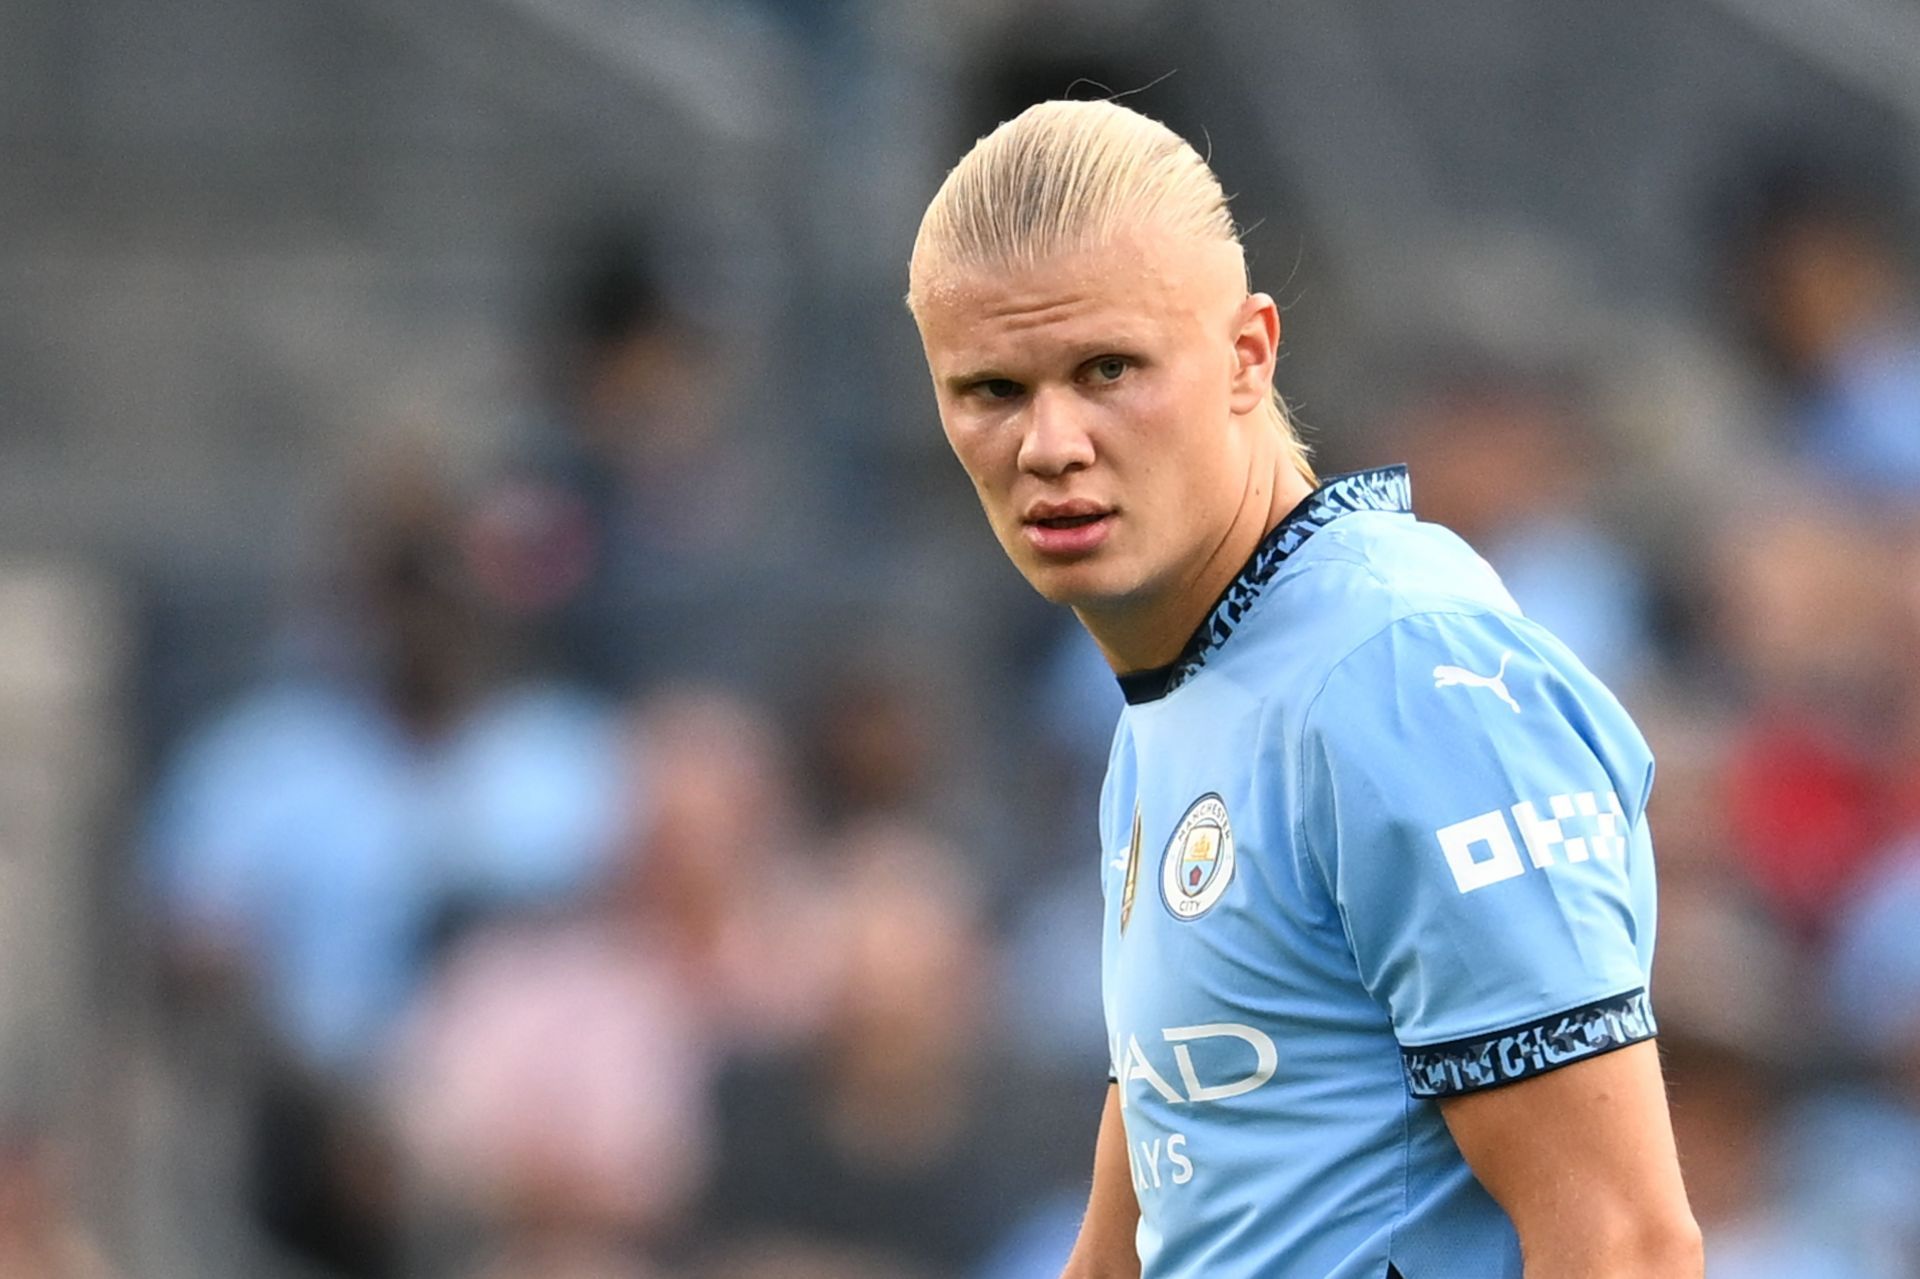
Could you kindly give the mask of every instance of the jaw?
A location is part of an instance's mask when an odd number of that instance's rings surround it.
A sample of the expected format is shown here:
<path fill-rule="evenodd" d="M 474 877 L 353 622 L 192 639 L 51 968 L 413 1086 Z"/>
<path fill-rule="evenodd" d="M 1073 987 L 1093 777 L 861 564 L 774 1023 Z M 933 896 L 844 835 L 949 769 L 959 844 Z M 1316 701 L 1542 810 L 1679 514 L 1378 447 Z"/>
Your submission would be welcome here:
<path fill-rule="evenodd" d="M 1018 563 L 1027 581 L 1047 602 L 1072 609 L 1084 619 L 1124 619 L 1149 608 L 1145 598 L 1147 584 L 1139 580 L 1137 572 L 1109 547 L 1103 547 L 1091 555 L 1073 562 L 1036 564 L 1026 558 Z"/>
<path fill-rule="evenodd" d="M 1144 563 L 1116 560 L 1072 566 L 1044 583 L 1029 574 L 1029 580 L 1052 602 L 1070 606 L 1117 671 L 1153 669 L 1177 658 L 1224 585 L 1205 569 L 1205 557 L 1197 568 L 1189 560 Z"/>
<path fill-rule="evenodd" d="M 1071 563 L 1035 563 L 1028 557 L 1023 557 L 1015 562 L 1028 584 L 1043 598 L 1052 604 L 1077 608 L 1100 601 L 1105 594 L 1100 588 L 1098 567 L 1090 559 Z"/>

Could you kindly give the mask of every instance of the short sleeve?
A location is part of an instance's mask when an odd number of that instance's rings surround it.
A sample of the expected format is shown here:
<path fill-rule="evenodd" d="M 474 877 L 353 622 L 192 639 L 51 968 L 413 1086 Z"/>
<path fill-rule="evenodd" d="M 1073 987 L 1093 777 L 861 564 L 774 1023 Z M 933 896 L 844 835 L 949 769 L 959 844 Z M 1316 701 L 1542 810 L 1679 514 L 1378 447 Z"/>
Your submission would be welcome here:
<path fill-rule="evenodd" d="M 1653 864 L 1644 814 L 1652 777 L 1651 753 L 1619 703 L 1550 634 L 1514 615 L 1429 613 L 1398 620 L 1347 656 L 1323 683 L 1303 722 L 1298 840 L 1336 903 L 1361 979 L 1393 1023 L 1414 1095 L 1436 1098 L 1521 1079 L 1651 1037 L 1656 1029 L 1646 991 L 1654 926 Z"/>

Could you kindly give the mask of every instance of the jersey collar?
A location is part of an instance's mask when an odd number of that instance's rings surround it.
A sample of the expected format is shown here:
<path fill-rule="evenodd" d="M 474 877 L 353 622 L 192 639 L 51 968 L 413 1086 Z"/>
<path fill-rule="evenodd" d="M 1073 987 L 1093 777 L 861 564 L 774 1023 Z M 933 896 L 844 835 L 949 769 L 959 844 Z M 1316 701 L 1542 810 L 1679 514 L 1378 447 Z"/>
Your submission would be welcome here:
<path fill-rule="evenodd" d="M 1284 562 L 1314 534 L 1338 518 L 1359 511 L 1411 512 L 1410 480 L 1405 465 L 1393 465 L 1329 477 L 1289 512 L 1265 537 L 1189 639 L 1178 658 L 1168 665 L 1118 676 L 1121 689 L 1129 705 L 1150 702 L 1165 696 L 1198 672 L 1213 651 L 1223 646 Z"/>

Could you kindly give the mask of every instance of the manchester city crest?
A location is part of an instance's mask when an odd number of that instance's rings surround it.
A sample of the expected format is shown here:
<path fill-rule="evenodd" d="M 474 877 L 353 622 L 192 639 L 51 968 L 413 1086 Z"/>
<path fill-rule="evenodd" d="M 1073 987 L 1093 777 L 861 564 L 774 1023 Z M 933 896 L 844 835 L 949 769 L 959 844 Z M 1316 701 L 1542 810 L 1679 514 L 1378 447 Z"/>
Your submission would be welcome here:
<path fill-rule="evenodd" d="M 1233 876 L 1235 864 L 1233 838 L 1224 803 L 1218 794 L 1208 793 L 1194 802 L 1180 820 L 1163 854 L 1161 873 L 1162 896 L 1167 907 L 1178 919 L 1192 920 L 1207 912 L 1222 898 Z"/>

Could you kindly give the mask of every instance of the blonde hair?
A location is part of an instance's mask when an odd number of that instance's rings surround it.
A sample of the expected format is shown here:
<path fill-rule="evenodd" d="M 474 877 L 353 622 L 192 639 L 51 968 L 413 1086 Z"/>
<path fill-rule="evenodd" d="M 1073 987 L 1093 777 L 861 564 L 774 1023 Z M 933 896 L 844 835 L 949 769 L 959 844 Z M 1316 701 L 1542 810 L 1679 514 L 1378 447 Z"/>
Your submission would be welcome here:
<path fill-rule="evenodd" d="M 1193 147 L 1162 123 L 1115 102 L 1054 100 L 1036 104 L 981 138 L 948 174 L 924 214 L 910 259 L 908 305 L 916 314 L 931 280 L 952 269 L 1029 268 L 1059 253 L 1098 247 L 1127 229 L 1151 228 L 1198 241 L 1231 244 L 1245 256 L 1220 180 Z M 1271 415 L 1296 469 L 1310 481 L 1315 478 L 1292 418 L 1276 388 L 1271 399 Z"/>

